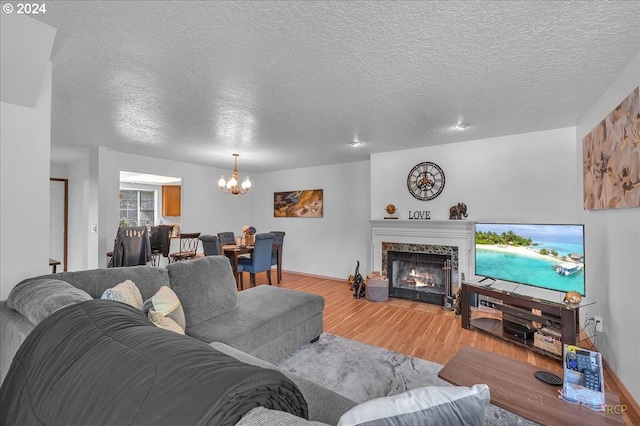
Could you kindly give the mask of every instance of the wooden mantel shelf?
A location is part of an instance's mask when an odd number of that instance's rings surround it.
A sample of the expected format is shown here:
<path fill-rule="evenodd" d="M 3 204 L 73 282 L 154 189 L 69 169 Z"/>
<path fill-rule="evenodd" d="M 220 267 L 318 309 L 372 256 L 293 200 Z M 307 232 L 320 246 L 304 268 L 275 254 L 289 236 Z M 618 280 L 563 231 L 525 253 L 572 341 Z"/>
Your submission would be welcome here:
<path fill-rule="evenodd" d="M 438 227 L 442 227 L 454 229 L 470 229 L 474 227 L 476 221 L 466 220 L 431 220 L 409 219 L 396 219 L 392 220 L 386 219 L 367 219 L 373 227 L 404 228 L 410 228 Z"/>

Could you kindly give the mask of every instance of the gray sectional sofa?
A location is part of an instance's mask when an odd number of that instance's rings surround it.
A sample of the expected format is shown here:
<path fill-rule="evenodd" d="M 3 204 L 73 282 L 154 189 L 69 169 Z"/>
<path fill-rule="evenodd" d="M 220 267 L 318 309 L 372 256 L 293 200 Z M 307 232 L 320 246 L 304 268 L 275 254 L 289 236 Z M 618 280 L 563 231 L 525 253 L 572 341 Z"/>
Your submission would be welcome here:
<path fill-rule="evenodd" d="M 145 300 L 152 296 L 163 286 L 169 286 L 180 299 L 186 319 L 186 334 L 213 345 L 222 352 L 239 355 L 244 362 L 275 368 L 271 364 L 303 345 L 319 337 L 322 332 L 324 299 L 320 296 L 272 286 L 259 286 L 238 292 L 228 259 L 223 256 L 210 256 L 197 260 L 171 264 L 164 268 L 145 266 L 101 269 L 53 274 L 24 280 L 15 287 L 6 301 L 0 301 L 0 380 L 4 380 L 16 352 L 24 340 L 38 322 L 62 307 L 83 300 L 83 292 L 90 298 L 99 299 L 105 291 L 126 280 L 133 280 Z M 357 404 L 349 399 L 302 379 L 289 375 L 304 393 L 309 407 L 309 419 L 334 425 L 342 413 Z M 72 284 L 67 288 L 56 280 Z"/>
<path fill-rule="evenodd" d="M 67 272 L 26 279 L 15 286 L 6 301 L 0 301 L 0 381 L 4 382 L 18 349 L 36 326 L 47 318 L 54 319 L 72 308 L 85 306 L 91 299 L 100 299 L 104 292 L 127 280 L 134 282 L 144 300 L 152 298 L 162 286 L 168 286 L 178 298 L 182 306 L 186 323 L 185 334 L 207 344 L 212 348 L 243 362 L 260 367 L 278 369 L 272 364 L 305 344 L 318 338 L 323 330 L 324 299 L 317 295 L 265 285 L 238 292 L 229 261 L 225 256 L 209 256 L 196 260 L 171 264 L 164 268 L 145 266 Z M 424 424 L 423 418 L 430 417 L 436 423 L 483 424 L 484 410 L 489 400 L 489 391 L 485 384 L 469 388 L 447 388 L 419 391 L 399 396 L 405 402 L 387 401 L 383 398 L 359 405 L 345 397 L 287 372 L 282 372 L 298 387 L 308 406 L 308 421 L 284 412 L 256 406 L 236 424 L 242 426 L 281 425 Z M 383 416 L 393 416 L 393 423 L 370 423 L 362 419 L 386 406 L 392 407 Z M 5 406 L 13 398 L 3 382 L 1 395 Z M 395 406 L 409 407 L 409 412 L 395 413 Z M 27 377 L 18 371 L 7 378 Z M 177 347 L 173 337 L 173 346 L 166 343 L 165 347 Z M 153 424 L 164 424 L 160 418 Z M 51 321 L 44 321 L 41 326 L 47 326 Z M 23 370 L 22 360 L 16 359 Z"/>

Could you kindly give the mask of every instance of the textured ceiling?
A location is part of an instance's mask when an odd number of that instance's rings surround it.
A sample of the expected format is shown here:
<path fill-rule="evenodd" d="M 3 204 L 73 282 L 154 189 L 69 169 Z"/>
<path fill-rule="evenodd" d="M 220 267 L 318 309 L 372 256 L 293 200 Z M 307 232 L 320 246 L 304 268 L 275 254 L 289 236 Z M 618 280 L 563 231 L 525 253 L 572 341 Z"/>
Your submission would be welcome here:
<path fill-rule="evenodd" d="M 116 150 L 232 169 L 232 153 L 238 151 L 240 172 L 258 172 L 369 159 L 372 153 L 555 128 L 573 126 L 640 50 L 640 2 L 636 1 L 496 1 L 319 2 L 273 1 L 229 2 L 96 1 L 48 2 L 46 14 L 34 17 L 58 29 L 53 49 L 52 157 L 61 162 L 71 147 L 101 145 Z M 465 133 L 451 129 L 459 120 L 471 124 Z M 347 146 L 355 138 L 365 143 L 358 148 Z"/>

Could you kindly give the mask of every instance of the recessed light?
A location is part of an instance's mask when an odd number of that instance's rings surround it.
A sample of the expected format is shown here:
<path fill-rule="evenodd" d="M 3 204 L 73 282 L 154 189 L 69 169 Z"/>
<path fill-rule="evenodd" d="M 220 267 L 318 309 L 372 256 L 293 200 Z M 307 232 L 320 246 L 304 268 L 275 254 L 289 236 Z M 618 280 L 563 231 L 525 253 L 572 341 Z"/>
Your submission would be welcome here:
<path fill-rule="evenodd" d="M 466 127 L 467 129 L 469 125 L 468 123 L 460 122 L 454 126 L 455 129 L 460 130 L 466 130 Z"/>
<path fill-rule="evenodd" d="M 359 146 L 363 144 L 363 142 L 359 141 L 360 140 L 356 138 L 351 142 L 348 144 L 352 147 L 356 147 Z"/>

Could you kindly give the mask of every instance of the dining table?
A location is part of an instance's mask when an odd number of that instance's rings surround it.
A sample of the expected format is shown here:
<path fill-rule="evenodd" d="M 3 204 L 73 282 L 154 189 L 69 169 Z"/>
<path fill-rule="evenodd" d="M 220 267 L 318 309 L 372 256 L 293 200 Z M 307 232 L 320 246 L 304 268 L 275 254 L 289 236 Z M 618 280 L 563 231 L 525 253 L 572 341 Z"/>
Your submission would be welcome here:
<path fill-rule="evenodd" d="M 52 273 L 56 273 L 57 271 L 57 266 L 61 264 L 61 262 L 57 260 L 50 258 L 49 259 L 49 266 L 53 267 L 52 268 Z"/>
<path fill-rule="evenodd" d="M 232 268 L 238 289 L 238 290 L 242 290 L 240 287 L 240 276 L 238 270 L 238 265 L 240 257 L 247 254 L 252 255 L 254 249 L 253 245 L 249 246 L 241 245 L 223 245 L 222 248 L 223 254 L 229 258 L 231 263 Z"/>

